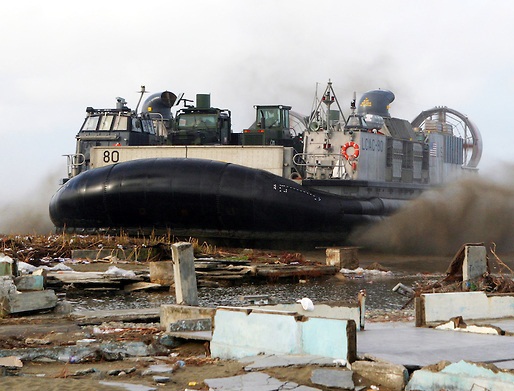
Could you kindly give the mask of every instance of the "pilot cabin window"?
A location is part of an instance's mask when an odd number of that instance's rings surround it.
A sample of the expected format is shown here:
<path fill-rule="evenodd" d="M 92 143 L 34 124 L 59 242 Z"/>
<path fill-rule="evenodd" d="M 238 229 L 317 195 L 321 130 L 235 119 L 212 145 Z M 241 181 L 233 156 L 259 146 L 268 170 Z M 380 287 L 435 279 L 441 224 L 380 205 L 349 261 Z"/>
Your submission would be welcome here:
<path fill-rule="evenodd" d="M 84 126 L 83 124 L 82 130 L 87 131 L 92 131 L 96 130 L 99 120 L 99 116 L 88 116 L 85 121 Z"/>
<path fill-rule="evenodd" d="M 101 117 L 100 121 L 99 130 L 103 131 L 107 131 L 111 129 L 111 127 L 113 120 L 114 117 L 111 115 L 105 115 Z"/>

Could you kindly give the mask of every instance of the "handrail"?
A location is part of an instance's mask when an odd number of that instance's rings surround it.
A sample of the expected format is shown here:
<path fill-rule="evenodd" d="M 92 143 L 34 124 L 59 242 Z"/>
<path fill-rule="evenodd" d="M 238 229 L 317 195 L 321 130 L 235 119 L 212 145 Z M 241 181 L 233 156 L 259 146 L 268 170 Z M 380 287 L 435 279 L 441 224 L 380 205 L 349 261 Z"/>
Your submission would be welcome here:
<path fill-rule="evenodd" d="M 334 161 L 342 161 L 343 159 L 342 155 L 340 154 L 335 153 L 331 154 L 322 154 L 302 153 L 298 153 L 293 156 L 293 161 L 296 165 L 303 166 L 314 166 L 314 164 L 308 164 L 307 161 L 310 158 L 320 158 L 335 157 Z M 321 164 L 316 164 L 316 166 L 324 166 Z"/>
<path fill-rule="evenodd" d="M 72 154 L 62 155 L 67 157 L 67 173 L 69 178 L 70 178 L 77 175 L 78 173 L 77 171 L 79 167 L 83 166 L 85 163 L 85 155 L 80 153 L 76 153 L 78 154 Z"/>
<path fill-rule="evenodd" d="M 328 168 L 332 169 L 335 174 L 337 169 L 339 173 L 331 177 L 336 178 L 347 179 L 348 173 L 346 169 L 342 155 L 337 153 L 329 154 L 296 153 L 293 157 L 293 163 L 298 166 L 305 166 L 306 168 L 305 173 L 308 174 L 315 175 L 315 172 L 320 168 Z M 322 164 L 320 160 L 328 157 L 332 157 L 334 159 L 330 162 L 335 164 Z M 309 163 L 308 160 L 311 160 L 314 159 L 315 163 Z M 309 168 L 314 170 L 314 174 L 311 170 L 309 173 Z"/>

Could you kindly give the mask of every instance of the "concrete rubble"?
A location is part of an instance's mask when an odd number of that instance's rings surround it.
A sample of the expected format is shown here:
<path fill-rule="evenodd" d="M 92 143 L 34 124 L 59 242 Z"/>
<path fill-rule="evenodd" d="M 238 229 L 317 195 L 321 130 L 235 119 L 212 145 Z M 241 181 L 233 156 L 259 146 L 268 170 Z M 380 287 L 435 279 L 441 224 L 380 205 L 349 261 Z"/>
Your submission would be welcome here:
<path fill-rule="evenodd" d="M 495 366 L 462 361 L 454 363 L 444 362 L 414 372 L 410 381 L 405 390 L 408 391 L 423 390 L 428 391 L 451 390 L 495 390 L 510 391 L 514 390 L 514 374 L 499 371 Z"/>
<path fill-rule="evenodd" d="M 273 391 L 284 390 L 307 391 L 314 391 L 320 389 L 299 385 L 293 382 L 285 381 L 281 381 L 263 373 L 251 373 L 243 375 L 225 378 L 213 379 L 207 379 L 203 382 L 213 391 Z"/>
<path fill-rule="evenodd" d="M 356 388 L 353 379 L 353 373 L 352 371 L 336 369 L 329 369 L 321 368 L 312 371 L 311 382 L 317 385 L 334 388 L 352 389 Z"/>
<path fill-rule="evenodd" d="M 351 364 L 351 370 L 362 377 L 370 380 L 375 384 L 379 384 L 392 390 L 399 391 L 404 389 L 408 381 L 408 370 L 402 365 L 394 364 L 386 362 L 374 361 L 367 361 L 359 360 L 361 361 L 356 361 Z"/>
<path fill-rule="evenodd" d="M 458 284 L 459 292 L 421 292 L 396 286 L 409 297 L 416 295 L 416 322 L 364 323 L 366 294 L 362 291 L 356 303 L 314 303 L 312 308 L 305 309 L 298 303 L 270 305 L 262 296 L 255 299 L 265 304 L 235 307 L 225 306 L 210 308 L 198 306 L 197 273 L 193 252 L 190 243 L 177 243 L 172 249 L 174 261 L 157 268 L 161 276 L 153 278 L 174 291 L 179 304 L 164 305 L 157 309 L 136 311 L 87 314 L 73 312 L 65 317 L 74 327 L 92 325 L 91 331 L 69 344 L 54 346 L 44 338 L 27 338 L 21 348 L 0 349 L 0 374 L 9 375 L 23 367 L 23 363 L 48 361 L 76 364 L 102 361 L 119 361 L 121 366 L 101 375 L 113 376 L 137 375 L 149 379 L 159 387 L 173 381 L 174 375 L 190 364 L 171 355 L 172 349 L 187 341 L 196 341 L 205 347 L 205 357 L 217 362 L 236 360 L 245 374 L 202 380 L 210 390 L 299 390 L 337 389 L 358 390 L 366 389 L 409 390 L 514 390 L 514 294 L 475 290 L 485 273 L 489 276 L 483 246 L 465 245 L 450 267 L 452 282 Z M 44 311 L 57 307 L 58 301 L 54 291 L 46 288 L 50 278 L 65 284 L 100 284 L 104 288 L 110 284 L 120 287 L 143 283 L 161 285 L 144 281 L 141 274 L 112 265 L 106 272 L 87 275 L 36 269 L 19 276 L 18 262 L 2 254 L 0 260 L 0 297 L 4 316 Z M 357 267 L 355 248 L 327 249 L 327 264 L 336 268 Z M 307 368 L 309 386 L 277 378 L 266 372 L 288 367 Z M 95 376 L 99 371 L 93 367 L 72 372 L 71 376 Z M 152 359 L 144 368 L 129 365 L 134 359 Z M 136 317 L 145 318 L 146 325 L 132 327 L 127 324 Z M 114 382 L 102 380 L 101 384 L 108 386 L 123 385 L 130 389 L 131 383 Z M 107 316 L 114 316 L 119 323 L 106 324 Z M 154 327 L 148 323 L 156 318 L 160 321 Z M 173 273 L 172 280 L 162 274 Z"/>
<path fill-rule="evenodd" d="M 18 268 L 17 261 L 0 252 L 0 317 L 9 315 L 35 311 L 53 309 L 57 304 L 57 296 L 53 290 L 45 289 L 45 277 L 43 273 L 29 276 L 18 276 Z"/>

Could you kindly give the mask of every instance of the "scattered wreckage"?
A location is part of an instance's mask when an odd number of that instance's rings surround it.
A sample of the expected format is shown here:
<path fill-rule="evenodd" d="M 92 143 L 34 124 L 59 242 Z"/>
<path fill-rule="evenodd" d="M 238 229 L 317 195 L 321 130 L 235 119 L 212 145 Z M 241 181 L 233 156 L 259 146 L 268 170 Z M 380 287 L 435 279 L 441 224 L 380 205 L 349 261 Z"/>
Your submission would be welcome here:
<path fill-rule="evenodd" d="M 396 363 L 378 361 L 371 356 L 381 357 L 365 344 L 366 338 L 377 334 L 386 343 L 386 334 L 382 329 L 364 328 L 365 301 L 361 301 L 356 313 L 318 315 L 317 311 L 323 310 L 323 304 L 315 302 L 303 309 L 300 301 L 287 308 L 274 305 L 235 307 L 201 308 L 189 302 L 174 306 L 171 317 L 164 316 L 165 310 L 149 312 L 130 310 L 131 314 L 112 311 L 111 316 L 124 320 L 120 323 L 105 324 L 106 314 L 82 315 L 82 319 L 74 318 L 72 323 L 92 326 L 92 331 L 68 346 L 45 346 L 40 338 L 35 346 L 0 350 L 0 366 L 16 372 L 21 364 L 16 358 L 21 357 L 21 362 L 44 358 L 64 363 L 95 362 L 99 360 L 123 360 L 116 372 L 131 375 L 151 376 L 155 383 L 160 384 L 170 380 L 174 373 L 192 362 L 169 354 L 187 336 L 205 344 L 204 364 L 216 362 L 216 357 L 224 359 L 238 355 L 247 374 L 217 380 L 205 379 L 203 383 L 215 390 L 226 385 L 250 380 L 271 382 L 269 375 L 257 373 L 275 365 L 318 365 L 311 375 L 311 383 L 329 387 L 347 384 L 349 389 L 356 388 L 355 377 L 367 379 L 368 383 L 395 390 L 405 390 L 450 388 L 458 384 L 471 384 L 490 390 L 512 384 L 512 374 L 495 367 L 464 361 L 421 367 L 411 367 Z M 432 313 L 432 309 L 449 308 L 449 313 L 440 315 L 438 324 L 453 323 L 457 328 L 470 327 L 475 318 L 466 313 L 458 313 L 447 303 L 456 302 L 455 295 L 472 296 L 473 307 L 477 307 L 476 295 L 508 300 L 510 283 L 507 274 L 492 273 L 493 268 L 484 255 L 483 245 L 465 245 L 456 255 L 443 279 L 425 286 L 408 287 L 399 285 L 416 303 L 416 324 L 420 315 L 425 317 L 424 327 L 436 324 L 426 317 Z M 105 273 L 112 284 L 123 286 L 146 281 L 147 274 L 125 270 L 111 264 L 110 273 L 98 272 L 87 276 L 98 284 Z M 147 372 L 128 363 L 128 358 L 154 356 L 169 372 L 159 373 L 150 366 Z M 66 277 L 67 270 L 48 270 L 40 273 L 50 281 L 54 278 L 64 286 L 81 286 L 81 277 Z M 278 338 L 269 336 L 270 327 L 258 327 L 277 323 L 293 326 L 297 337 L 288 340 L 287 335 Z M 177 261 L 172 266 L 175 278 L 181 279 L 182 291 L 179 296 L 175 283 L 177 299 L 189 300 L 187 279 L 177 273 Z M 235 339 L 234 318 L 253 321 L 246 327 L 238 327 L 239 336 Z M 69 371 L 67 376 L 87 376 L 96 371 Z M 0 265 L 12 273 L 12 264 L 7 260 Z M 128 324 L 139 316 L 145 324 Z M 431 303 L 431 295 L 441 295 L 438 302 Z M 438 333 L 440 329 L 423 328 L 427 332 Z M 11 323 L 21 319 L 13 317 L 5 319 Z M 33 279 L 32 284 L 38 285 L 39 277 Z M 502 309 L 502 316 L 513 315 Z M 209 264 L 214 260 L 203 260 L 198 262 Z M 199 275 L 199 270 L 193 268 L 193 275 Z M 503 264 L 492 249 L 499 265 Z M 362 347 L 357 346 L 357 332 Z M 497 338 L 509 338 L 509 332 L 504 335 Z M 255 356 L 256 352 L 266 353 L 262 356 Z M 329 310 L 342 311 L 337 306 Z M 267 329 L 266 336 L 259 333 Z M 62 276 L 50 278 L 53 274 Z M 375 342 L 368 346 L 377 346 Z"/>

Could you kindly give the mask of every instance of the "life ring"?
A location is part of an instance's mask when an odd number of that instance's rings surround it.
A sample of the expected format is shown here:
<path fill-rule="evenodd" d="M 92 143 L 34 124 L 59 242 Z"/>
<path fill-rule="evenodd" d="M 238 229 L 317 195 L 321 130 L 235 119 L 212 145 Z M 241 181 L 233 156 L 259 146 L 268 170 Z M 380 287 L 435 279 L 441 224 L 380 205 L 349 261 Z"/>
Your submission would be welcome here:
<path fill-rule="evenodd" d="M 297 172 L 292 172 L 290 176 L 290 179 L 295 180 L 302 180 L 302 179 L 301 175 Z"/>
<path fill-rule="evenodd" d="M 345 143 L 341 148 L 341 152 L 343 156 L 344 156 L 346 160 L 350 160 L 357 159 L 360 153 L 359 146 L 358 144 L 352 141 Z M 347 151 L 351 146 L 354 150 L 354 151 L 352 155 L 348 155 Z"/>

